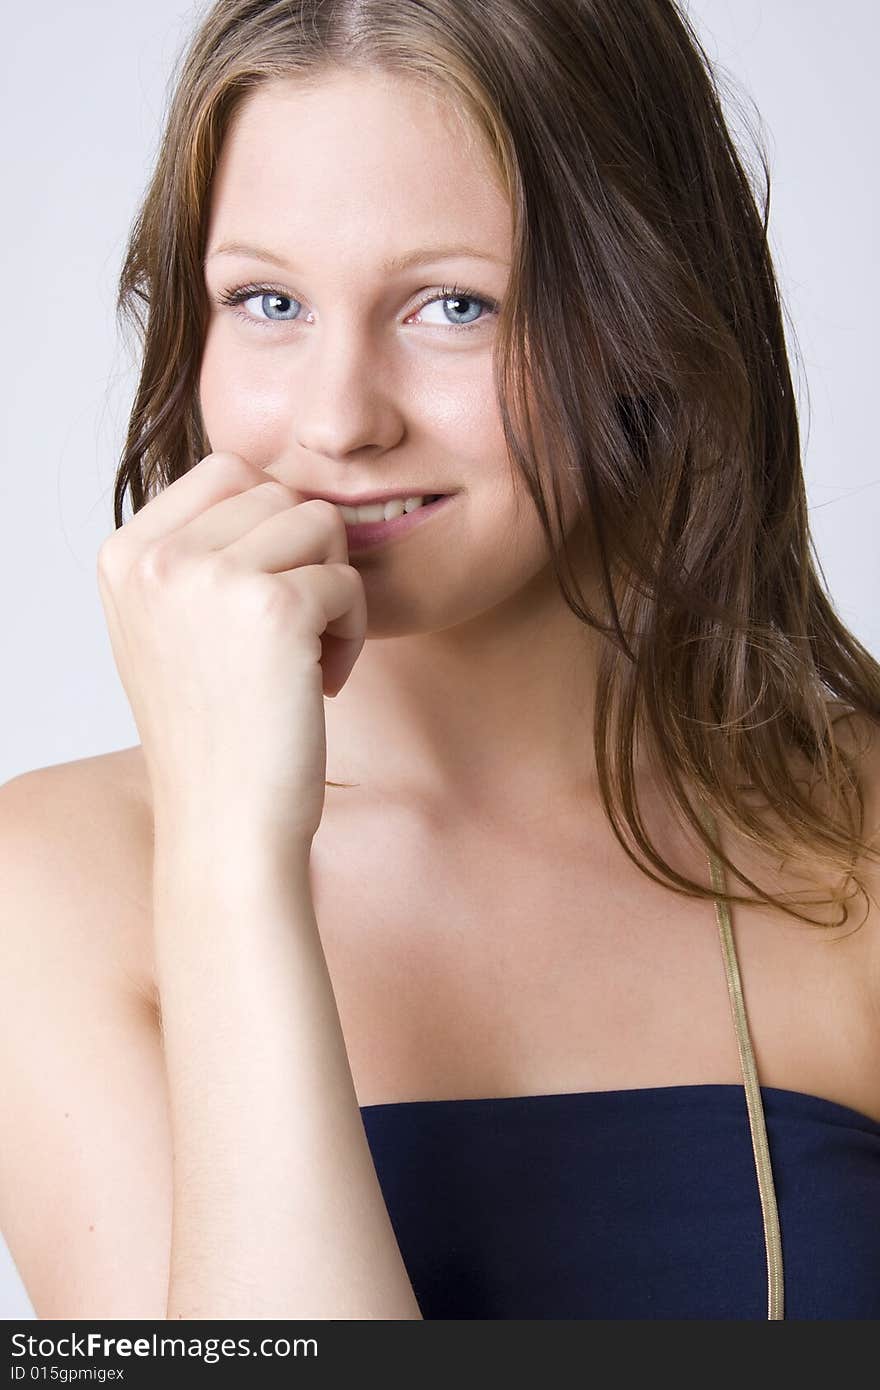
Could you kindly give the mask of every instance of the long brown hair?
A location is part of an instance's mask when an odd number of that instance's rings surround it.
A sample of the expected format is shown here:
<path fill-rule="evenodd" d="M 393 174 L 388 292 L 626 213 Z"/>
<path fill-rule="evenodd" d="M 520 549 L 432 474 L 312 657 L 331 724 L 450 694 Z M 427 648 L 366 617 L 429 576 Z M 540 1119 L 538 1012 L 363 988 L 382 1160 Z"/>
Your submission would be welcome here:
<path fill-rule="evenodd" d="M 398 71 L 449 98 L 492 155 L 514 215 L 513 261 L 495 343 L 495 385 L 509 453 L 538 510 L 564 601 L 584 623 L 604 632 L 595 697 L 595 754 L 601 802 L 623 850 L 653 880 L 694 896 L 711 896 L 712 889 L 679 873 L 656 851 L 640 816 L 633 760 L 637 744 L 646 747 L 671 806 L 754 894 L 727 901 L 770 903 L 802 921 L 823 925 L 755 884 L 725 855 L 688 791 L 752 843 L 806 864 L 848 921 L 847 897 L 833 884 L 855 882 L 858 857 L 880 853 L 864 835 L 864 801 L 859 768 L 836 727 L 841 718 L 866 733 L 880 724 L 880 666 L 841 621 L 819 579 L 809 532 L 797 412 L 787 354 L 780 294 L 768 246 L 770 172 L 762 146 L 763 210 L 725 120 L 716 75 L 689 21 L 671 0 L 218 0 L 202 19 L 178 70 L 156 165 L 132 230 L 119 282 L 119 321 L 135 324 L 142 349 L 141 372 L 114 491 L 115 525 L 122 526 L 125 492 L 134 511 L 211 451 L 199 410 L 198 380 L 208 309 L 202 269 L 210 188 L 225 132 L 240 103 L 260 84 L 279 77 L 313 81 L 338 68 Z M 578 586 L 563 525 L 562 479 L 573 481 L 583 509 L 576 536 L 598 563 L 600 611 L 591 610 Z"/>

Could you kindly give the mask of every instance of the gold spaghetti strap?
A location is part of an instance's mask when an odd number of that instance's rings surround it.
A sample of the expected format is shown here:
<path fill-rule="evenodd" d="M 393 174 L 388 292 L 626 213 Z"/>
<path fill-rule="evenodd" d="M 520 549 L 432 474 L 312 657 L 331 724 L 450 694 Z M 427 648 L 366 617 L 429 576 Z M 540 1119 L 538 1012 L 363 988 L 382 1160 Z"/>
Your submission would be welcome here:
<path fill-rule="evenodd" d="M 776 1197 L 761 1092 L 743 997 L 741 979 L 728 902 L 716 897 L 715 904 L 730 1000 L 740 1057 L 763 1222 L 767 1269 L 768 1320 L 784 1319 L 784 1288 L 781 1237 Z M 716 851 L 709 849 L 709 862 L 713 889 L 716 894 L 725 893 L 725 879 L 722 865 Z M 717 822 L 706 804 L 702 806 L 703 823 L 714 843 L 718 843 Z"/>

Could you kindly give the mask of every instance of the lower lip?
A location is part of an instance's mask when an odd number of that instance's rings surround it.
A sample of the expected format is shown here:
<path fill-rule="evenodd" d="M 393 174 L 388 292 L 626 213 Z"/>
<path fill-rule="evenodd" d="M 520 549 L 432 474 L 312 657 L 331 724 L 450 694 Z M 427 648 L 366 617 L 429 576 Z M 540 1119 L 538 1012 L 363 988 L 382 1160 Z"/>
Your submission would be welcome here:
<path fill-rule="evenodd" d="M 358 551 L 376 546 L 397 539 L 430 520 L 439 513 L 455 494 L 448 494 L 440 497 L 430 504 L 424 504 L 410 512 L 389 520 L 352 524 L 346 523 L 346 535 L 350 551 Z"/>

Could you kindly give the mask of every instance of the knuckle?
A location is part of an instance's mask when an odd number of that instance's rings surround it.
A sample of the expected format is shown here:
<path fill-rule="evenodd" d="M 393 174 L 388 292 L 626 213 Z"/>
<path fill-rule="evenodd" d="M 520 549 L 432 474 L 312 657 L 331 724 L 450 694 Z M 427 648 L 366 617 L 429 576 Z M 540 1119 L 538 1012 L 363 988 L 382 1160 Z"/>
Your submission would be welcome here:
<path fill-rule="evenodd" d="M 199 466 L 209 465 L 211 473 L 218 472 L 224 477 L 234 482 L 243 484 L 252 483 L 263 476 L 263 470 L 250 463 L 242 456 L 231 451 L 219 450 L 206 455 Z"/>
<path fill-rule="evenodd" d="M 278 610 L 280 598 L 279 587 L 274 581 L 274 576 L 261 572 L 247 574 L 240 591 L 248 608 L 257 618 L 270 615 Z"/>
<path fill-rule="evenodd" d="M 115 536 L 111 535 L 104 540 L 98 549 L 96 566 L 99 579 L 110 579 L 115 571 L 116 561 L 116 550 L 110 545 Z"/>
<path fill-rule="evenodd" d="M 297 630 L 310 632 L 323 626 L 322 608 L 314 580 L 309 572 L 314 567 L 301 567 L 285 573 L 285 582 L 282 587 L 287 605 L 287 613 L 291 621 L 295 623 Z"/>
<path fill-rule="evenodd" d="M 315 498 L 307 500 L 300 504 L 300 508 L 308 508 L 319 519 L 332 526 L 341 527 L 344 532 L 344 521 L 338 507 L 333 503 L 321 498 Z"/>
<path fill-rule="evenodd" d="M 227 551 L 222 548 L 198 553 L 190 556 L 185 553 L 179 555 L 175 561 L 175 568 L 181 567 L 184 561 L 190 560 L 190 568 L 197 582 L 209 589 L 213 588 L 238 574 L 234 558 L 230 557 Z"/>
<path fill-rule="evenodd" d="M 139 553 L 132 568 L 132 576 L 139 585 L 145 588 L 154 588 L 167 583 L 176 562 L 176 556 L 168 537 L 162 537 L 151 542 Z"/>
<path fill-rule="evenodd" d="M 303 604 L 298 586 L 280 580 L 277 575 L 260 573 L 252 575 L 246 587 L 246 604 L 249 618 L 260 626 L 274 623 L 280 626 L 289 634 L 293 621 L 302 619 Z M 291 577 L 289 573 L 284 577 L 289 581 Z"/>
<path fill-rule="evenodd" d="M 111 533 L 103 540 L 97 552 L 96 569 L 99 590 L 102 594 L 112 591 L 121 585 L 132 567 L 130 558 L 131 546 L 128 535 L 123 527 Z"/>

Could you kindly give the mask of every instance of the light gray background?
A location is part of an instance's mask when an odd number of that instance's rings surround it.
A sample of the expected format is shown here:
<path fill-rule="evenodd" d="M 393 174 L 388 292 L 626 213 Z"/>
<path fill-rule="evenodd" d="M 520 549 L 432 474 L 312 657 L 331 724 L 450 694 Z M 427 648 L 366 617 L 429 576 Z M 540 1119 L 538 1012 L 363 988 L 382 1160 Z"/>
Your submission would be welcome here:
<path fill-rule="evenodd" d="M 96 550 L 113 527 L 112 484 L 135 378 L 133 363 L 117 337 L 112 303 L 125 242 L 156 148 L 172 65 L 205 4 L 88 0 L 70 5 L 9 6 L 5 15 L 2 120 L 4 187 L 2 322 L 5 463 L 0 478 L 4 678 L 0 687 L 0 783 L 26 770 L 121 748 L 140 741 L 112 659 L 95 580 Z M 880 653 L 880 475 L 872 414 L 877 397 L 874 333 L 880 310 L 875 272 L 877 200 L 874 68 L 880 30 L 875 0 L 721 0 L 689 0 L 687 6 L 711 58 L 760 111 L 771 165 L 771 244 L 807 380 L 797 379 L 813 535 L 828 586 L 841 615 L 872 653 Z M 0 1318 L 34 1317 L 33 1308 L 0 1238 Z"/>

